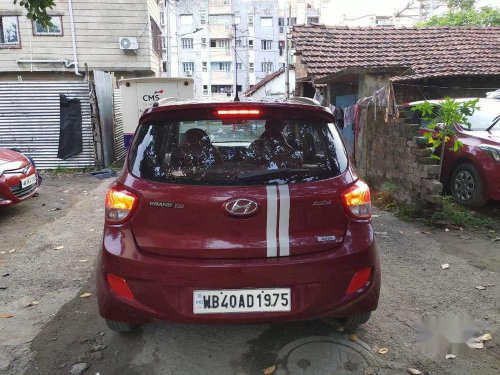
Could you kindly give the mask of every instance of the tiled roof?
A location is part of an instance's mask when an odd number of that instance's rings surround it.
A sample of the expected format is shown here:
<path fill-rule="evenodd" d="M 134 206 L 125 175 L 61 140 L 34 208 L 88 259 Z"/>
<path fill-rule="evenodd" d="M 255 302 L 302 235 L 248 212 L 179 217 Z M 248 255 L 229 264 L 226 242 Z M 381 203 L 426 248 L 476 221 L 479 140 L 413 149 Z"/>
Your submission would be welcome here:
<path fill-rule="evenodd" d="M 259 89 L 264 86 L 269 82 L 280 75 L 285 72 L 285 67 L 283 67 L 278 70 L 268 75 L 246 91 L 244 93 L 245 96 L 251 96 Z M 294 69 L 294 67 L 290 66 L 290 70 Z"/>
<path fill-rule="evenodd" d="M 360 68 L 370 69 L 375 68 L 408 68 L 401 77 L 393 77 L 394 81 L 408 80 L 442 76 L 459 75 L 500 75 L 500 27 L 459 27 L 401 28 L 387 27 L 365 28 L 331 27 L 314 25 L 312 26 L 294 26 L 292 36 L 297 55 L 306 67 L 308 76 L 321 77 L 341 72 L 347 69 Z"/>

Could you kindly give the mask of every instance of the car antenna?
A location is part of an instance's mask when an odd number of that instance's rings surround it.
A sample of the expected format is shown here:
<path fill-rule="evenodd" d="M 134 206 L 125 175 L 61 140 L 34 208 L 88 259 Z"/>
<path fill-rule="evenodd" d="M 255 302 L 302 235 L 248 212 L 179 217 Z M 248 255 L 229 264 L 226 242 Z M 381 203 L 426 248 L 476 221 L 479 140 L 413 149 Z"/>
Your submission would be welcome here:
<path fill-rule="evenodd" d="M 236 45 L 237 31 L 236 26 L 237 28 L 236 22 L 234 25 L 233 23 L 234 33 L 234 58 L 235 78 L 235 95 L 234 100 L 235 102 L 239 102 L 240 100 L 238 94 L 238 84 L 237 80 L 238 76 L 237 71 L 237 56 Z"/>

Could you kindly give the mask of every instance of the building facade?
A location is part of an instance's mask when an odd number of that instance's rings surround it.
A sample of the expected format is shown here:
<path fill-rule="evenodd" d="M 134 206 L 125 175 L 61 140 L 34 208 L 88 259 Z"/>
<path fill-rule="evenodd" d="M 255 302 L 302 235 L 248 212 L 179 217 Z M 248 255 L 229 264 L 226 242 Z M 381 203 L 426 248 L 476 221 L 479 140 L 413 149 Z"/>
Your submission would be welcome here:
<path fill-rule="evenodd" d="M 234 95 L 237 74 L 238 92 L 244 92 L 270 74 L 285 66 L 285 41 L 286 25 L 320 23 L 322 10 L 328 2 L 324 0 L 291 0 L 287 1 L 257 0 L 200 0 L 184 1 L 164 0 L 161 20 L 163 28 L 163 53 L 162 75 L 169 77 L 192 77 L 195 81 L 195 96 L 223 96 Z"/>
<path fill-rule="evenodd" d="M 160 9 L 157 0 L 122 0 L 118 2 L 102 2 L 98 0 L 59 0 L 49 13 L 52 17 L 52 26 L 45 27 L 28 19 L 24 8 L 10 0 L 0 0 L 0 80 L 81 80 L 86 66 L 89 70 L 96 69 L 112 72 L 118 77 L 156 76 L 160 74 L 162 53 L 161 42 Z"/>

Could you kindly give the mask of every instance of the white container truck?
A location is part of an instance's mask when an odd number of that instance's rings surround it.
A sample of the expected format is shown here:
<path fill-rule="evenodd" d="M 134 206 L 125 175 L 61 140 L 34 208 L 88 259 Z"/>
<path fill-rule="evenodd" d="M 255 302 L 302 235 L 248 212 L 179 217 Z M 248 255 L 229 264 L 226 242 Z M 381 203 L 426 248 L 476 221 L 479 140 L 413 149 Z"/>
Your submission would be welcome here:
<path fill-rule="evenodd" d="M 194 96 L 194 81 L 190 78 L 173 78 L 151 77 L 118 80 L 118 84 L 120 89 L 123 119 L 124 146 L 128 149 L 133 136 L 138 124 L 139 118 L 146 109 L 151 107 L 154 103 L 164 99 L 171 98 L 179 100 L 192 99 Z"/>

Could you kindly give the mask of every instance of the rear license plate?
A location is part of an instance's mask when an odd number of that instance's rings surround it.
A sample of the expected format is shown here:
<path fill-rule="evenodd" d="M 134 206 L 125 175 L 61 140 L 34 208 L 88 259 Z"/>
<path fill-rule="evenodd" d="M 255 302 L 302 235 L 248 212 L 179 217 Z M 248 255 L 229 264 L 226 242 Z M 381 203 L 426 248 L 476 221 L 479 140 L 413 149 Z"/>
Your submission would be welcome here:
<path fill-rule="evenodd" d="M 21 188 L 23 189 L 36 183 L 36 174 L 31 175 L 23 179 L 21 179 Z"/>
<path fill-rule="evenodd" d="M 232 313 L 260 312 L 284 312 L 291 311 L 291 292 L 290 288 L 274 288 L 272 289 L 255 289 L 223 290 L 195 290 L 193 293 L 193 314 L 199 314 Z"/>

